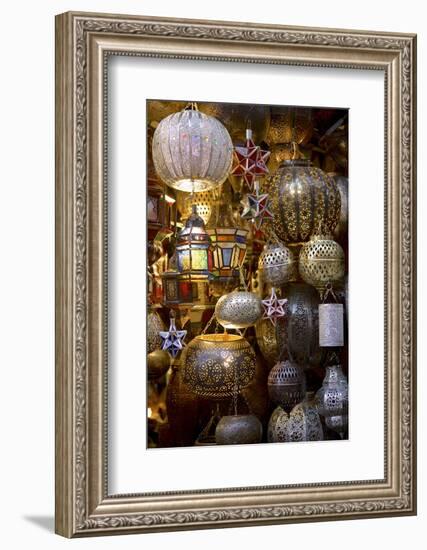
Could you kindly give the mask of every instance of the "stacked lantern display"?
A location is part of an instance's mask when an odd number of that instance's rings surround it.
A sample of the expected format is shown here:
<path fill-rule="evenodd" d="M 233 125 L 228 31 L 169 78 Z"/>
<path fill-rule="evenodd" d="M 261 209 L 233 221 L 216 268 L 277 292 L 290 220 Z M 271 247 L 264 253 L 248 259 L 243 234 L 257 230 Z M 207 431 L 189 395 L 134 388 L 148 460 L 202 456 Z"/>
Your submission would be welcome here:
<path fill-rule="evenodd" d="M 159 197 L 172 196 L 166 221 L 155 218 L 162 241 L 150 235 L 149 263 L 162 262 L 151 301 L 155 306 L 147 314 L 147 377 L 160 400 L 164 390 L 167 417 L 157 446 L 208 444 L 226 445 L 266 442 L 315 441 L 346 436 L 348 422 L 347 329 L 341 296 L 346 296 L 348 203 L 347 163 L 340 163 L 340 173 L 329 173 L 334 141 L 329 136 L 327 152 L 321 149 L 326 137 L 334 132 L 334 122 L 344 119 L 339 109 L 334 118 L 320 116 L 323 109 L 235 104 L 170 102 L 156 100 L 149 103 L 150 186 L 154 182 Z M 340 124 L 340 143 L 344 140 L 346 124 Z M 255 392 L 262 394 L 263 406 L 261 412 Z"/>

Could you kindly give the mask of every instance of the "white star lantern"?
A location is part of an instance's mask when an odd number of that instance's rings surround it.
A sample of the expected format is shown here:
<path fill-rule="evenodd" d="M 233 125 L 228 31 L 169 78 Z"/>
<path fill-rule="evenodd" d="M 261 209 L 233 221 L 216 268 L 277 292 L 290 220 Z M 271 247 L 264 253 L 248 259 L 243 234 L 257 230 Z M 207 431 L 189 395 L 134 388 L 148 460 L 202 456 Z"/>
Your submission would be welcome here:
<path fill-rule="evenodd" d="M 266 319 L 268 318 L 272 323 L 275 326 L 277 322 L 277 319 L 284 316 L 286 311 L 287 305 L 287 299 L 279 299 L 273 286 L 269 299 L 262 300 L 262 304 L 264 308 L 263 318 Z"/>
<path fill-rule="evenodd" d="M 168 352 L 174 359 L 185 345 L 184 340 L 186 336 L 187 332 L 186 330 L 177 330 L 174 318 L 171 317 L 170 322 L 169 331 L 160 331 L 159 334 L 162 339 L 161 349 Z"/>

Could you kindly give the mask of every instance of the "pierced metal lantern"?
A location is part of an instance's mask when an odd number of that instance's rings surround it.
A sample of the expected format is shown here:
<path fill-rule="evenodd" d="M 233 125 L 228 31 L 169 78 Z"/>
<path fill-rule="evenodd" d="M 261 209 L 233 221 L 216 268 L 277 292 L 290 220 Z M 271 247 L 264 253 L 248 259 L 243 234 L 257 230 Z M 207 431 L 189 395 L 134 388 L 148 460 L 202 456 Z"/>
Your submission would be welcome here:
<path fill-rule="evenodd" d="M 255 375 L 256 363 L 256 356 L 248 341 L 241 336 L 224 333 L 222 334 L 206 334 L 195 337 L 187 346 L 184 365 L 184 382 L 188 384 L 191 390 L 198 395 L 212 399 L 221 399 L 230 397 L 248 385 Z"/>
<path fill-rule="evenodd" d="M 319 305 L 319 345 L 322 347 L 339 347 L 344 346 L 344 306 L 340 303 L 325 303 Z"/>
<path fill-rule="evenodd" d="M 168 116 L 161 121 L 154 132 L 152 147 L 153 162 L 157 173 L 161 180 L 169 186 L 175 189 L 188 192 L 197 192 L 213 189 L 225 181 L 231 169 L 233 146 L 230 135 L 224 125 L 215 118 L 202 113 L 195 108 L 190 108 Z"/>
<path fill-rule="evenodd" d="M 255 331 L 258 345 L 262 355 L 270 367 L 273 367 L 278 361 L 282 350 L 286 343 L 286 326 L 285 317 L 281 317 L 276 320 L 276 324 L 271 323 L 270 318 L 263 318 L 258 321 L 255 326 Z"/>
<path fill-rule="evenodd" d="M 196 205 L 198 214 L 203 220 L 206 226 L 211 216 L 215 203 L 220 195 L 222 190 L 222 184 L 213 190 L 191 193 L 176 191 L 177 201 L 177 208 L 181 216 L 181 219 L 184 223 L 192 213 L 192 209 L 193 205 Z"/>
<path fill-rule="evenodd" d="M 306 387 L 306 379 L 304 371 L 300 366 L 288 360 L 278 362 L 271 370 L 268 377 L 268 390 L 271 401 L 281 406 L 284 410 L 289 411 L 304 398 Z"/>
<path fill-rule="evenodd" d="M 236 290 L 221 297 L 218 301 L 215 308 L 215 315 L 218 323 L 227 329 L 242 329 L 254 325 L 262 315 L 263 311 L 262 304 L 260 299 L 254 292 Z"/>
<path fill-rule="evenodd" d="M 329 416 L 325 417 L 325 423 L 328 428 L 333 431 L 339 434 L 340 438 L 343 440 L 347 432 L 348 426 L 348 417 L 347 413 L 342 415 L 337 415 Z"/>
<path fill-rule="evenodd" d="M 251 414 L 244 415 L 227 416 L 222 417 L 217 425 L 215 433 L 215 437 L 217 445 L 228 445 L 247 444 L 260 443 L 262 439 L 262 425 L 260 421 L 255 415 Z"/>
<path fill-rule="evenodd" d="M 212 260 L 211 240 L 205 228 L 203 220 L 197 213 L 197 208 L 194 204 L 191 216 L 187 220 L 185 225 L 178 235 L 176 247 L 177 263 L 177 269 L 181 277 L 189 276 L 193 280 L 208 280 L 213 265 Z"/>
<path fill-rule="evenodd" d="M 149 354 L 161 348 L 162 342 L 159 332 L 165 330 L 165 326 L 163 322 L 158 313 L 154 310 L 149 309 L 147 317 L 147 353 Z"/>
<path fill-rule="evenodd" d="M 325 417 L 331 416 L 346 415 L 348 414 L 348 385 L 347 380 L 342 370 L 341 364 L 326 367 L 326 373 L 321 388 L 316 392 L 316 397 L 320 414 Z"/>
<path fill-rule="evenodd" d="M 285 430 L 285 441 L 293 442 L 302 441 L 319 441 L 324 439 L 323 429 L 322 426 L 313 392 L 307 392 L 306 396 L 302 402 L 294 407 L 290 414 Z"/>
<path fill-rule="evenodd" d="M 147 359 L 147 368 L 148 380 L 155 380 L 160 378 L 165 375 L 168 370 L 170 366 L 171 360 L 169 353 L 168 352 L 157 349 L 148 354 Z"/>
<path fill-rule="evenodd" d="M 292 160 L 283 162 L 269 180 L 269 192 L 271 200 L 271 208 L 274 218 L 274 228 L 278 237 L 287 244 L 294 244 L 307 241 L 321 223 L 331 231 L 333 231 L 339 219 L 341 206 L 339 190 L 334 179 L 318 168 L 310 165 L 308 160 Z"/>
<path fill-rule="evenodd" d="M 237 226 L 233 215 L 232 204 L 232 196 L 229 184 L 224 184 L 221 199 L 218 199 L 213 207 L 212 213 L 206 229 L 211 239 L 212 247 L 213 266 L 212 273 L 216 281 L 228 282 L 233 278 L 237 283 L 239 275 L 239 271 L 245 259 L 248 230 Z"/>
<path fill-rule="evenodd" d="M 289 416 L 287 412 L 283 410 L 281 406 L 277 406 L 274 410 L 270 418 L 268 425 L 267 436 L 267 440 L 269 443 L 278 442 L 286 442 L 286 429 Z"/>
<path fill-rule="evenodd" d="M 344 252 L 341 246 L 327 234 L 312 236 L 310 240 L 301 247 L 299 258 L 299 271 L 302 278 L 305 282 L 317 288 L 322 297 L 328 283 L 335 285 L 343 280 L 345 273 L 345 263 Z"/>
<path fill-rule="evenodd" d="M 274 286 L 280 286 L 286 284 L 292 277 L 294 269 L 294 258 L 292 252 L 283 244 L 279 242 L 270 242 L 265 245 L 263 250 L 259 257 L 258 263 L 258 267 L 262 279 L 266 284 L 270 284 Z"/>
<path fill-rule="evenodd" d="M 338 223 L 335 228 L 333 234 L 336 240 L 343 242 L 348 232 L 348 178 L 344 176 L 338 175 L 332 175 L 335 181 L 340 194 L 341 202 L 341 206 L 339 219 Z"/>
<path fill-rule="evenodd" d="M 311 110 L 305 108 L 301 109 L 294 107 L 281 107 L 277 109 L 273 107 L 271 114 L 270 126 L 266 141 L 271 145 L 275 144 L 292 143 L 302 144 L 309 141 L 313 132 L 313 126 Z"/>
<path fill-rule="evenodd" d="M 304 283 L 290 283 L 282 289 L 282 295 L 288 300 L 287 305 L 284 322 L 286 323 L 288 339 L 287 343 L 289 356 L 292 361 L 306 368 L 319 366 L 322 364 L 326 354 L 326 350 L 322 350 L 319 346 L 319 321 L 318 310 L 320 302 L 320 298 L 318 293 L 315 288 Z"/>

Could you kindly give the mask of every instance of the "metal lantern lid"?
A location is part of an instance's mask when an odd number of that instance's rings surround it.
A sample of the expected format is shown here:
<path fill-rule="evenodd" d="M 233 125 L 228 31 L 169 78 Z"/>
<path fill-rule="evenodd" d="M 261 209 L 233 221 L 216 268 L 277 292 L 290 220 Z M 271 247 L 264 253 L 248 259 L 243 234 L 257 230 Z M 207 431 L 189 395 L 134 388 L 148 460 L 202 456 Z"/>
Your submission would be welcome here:
<path fill-rule="evenodd" d="M 192 192 L 206 191 L 215 188 L 226 180 L 231 169 L 232 162 L 233 146 L 230 136 L 224 125 L 215 118 L 202 113 L 193 107 L 168 116 L 160 122 L 154 133 L 152 147 L 153 160 L 156 172 L 162 181 L 172 188 L 183 191 Z"/>

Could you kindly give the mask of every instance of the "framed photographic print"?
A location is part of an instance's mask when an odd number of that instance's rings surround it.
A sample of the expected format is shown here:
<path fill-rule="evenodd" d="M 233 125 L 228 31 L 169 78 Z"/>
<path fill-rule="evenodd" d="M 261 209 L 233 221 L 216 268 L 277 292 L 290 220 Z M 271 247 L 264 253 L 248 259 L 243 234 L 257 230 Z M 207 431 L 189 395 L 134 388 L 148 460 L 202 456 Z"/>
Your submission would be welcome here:
<path fill-rule="evenodd" d="M 415 177 L 416 39 L 415 35 L 67 12 L 56 18 L 56 532 L 67 537 L 416 514 L 415 346 Z"/>

